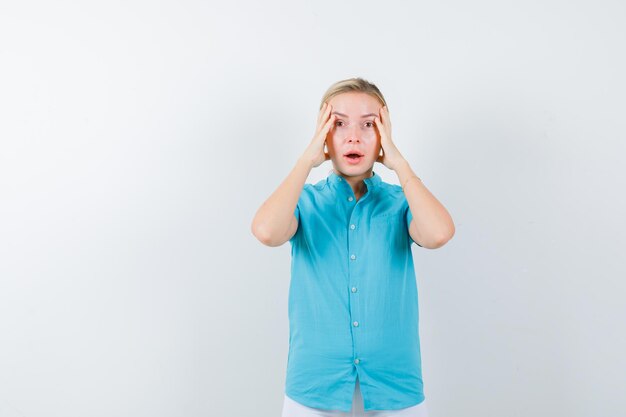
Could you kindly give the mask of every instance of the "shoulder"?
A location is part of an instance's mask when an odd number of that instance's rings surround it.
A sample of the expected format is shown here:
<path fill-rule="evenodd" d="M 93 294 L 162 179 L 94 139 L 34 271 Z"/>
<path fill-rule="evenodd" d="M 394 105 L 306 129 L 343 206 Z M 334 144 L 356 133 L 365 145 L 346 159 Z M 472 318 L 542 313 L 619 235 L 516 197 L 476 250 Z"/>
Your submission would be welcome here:
<path fill-rule="evenodd" d="M 400 185 L 383 182 L 379 186 L 379 193 L 383 198 L 387 198 L 395 200 L 400 200 L 398 201 L 406 200 L 404 193 Z"/>
<path fill-rule="evenodd" d="M 324 195 L 326 195 L 328 190 L 328 186 L 325 180 L 321 180 L 316 183 L 305 183 L 299 197 L 298 204 L 303 206 L 318 205 L 321 201 L 325 201 L 329 197 Z"/>
<path fill-rule="evenodd" d="M 308 184 L 311 191 L 322 191 L 328 188 L 328 183 L 327 179 L 321 179 L 323 180 L 319 180 L 317 183 L 313 184 Z"/>
<path fill-rule="evenodd" d="M 394 184 L 382 182 L 378 186 L 376 202 L 377 207 L 376 212 L 385 212 L 389 214 L 400 214 L 405 213 L 408 209 L 408 202 L 401 186 Z"/>
<path fill-rule="evenodd" d="M 305 183 L 303 187 L 302 194 L 311 195 L 317 194 L 325 191 L 328 187 L 326 180 L 321 180 L 316 183 Z"/>

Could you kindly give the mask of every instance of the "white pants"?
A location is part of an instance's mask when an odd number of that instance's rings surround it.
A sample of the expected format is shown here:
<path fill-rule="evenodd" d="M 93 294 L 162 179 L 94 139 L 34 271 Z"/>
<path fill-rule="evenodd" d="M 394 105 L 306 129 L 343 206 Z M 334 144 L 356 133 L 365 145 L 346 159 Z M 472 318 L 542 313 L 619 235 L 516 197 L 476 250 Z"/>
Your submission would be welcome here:
<path fill-rule="evenodd" d="M 425 400 L 414 406 L 397 410 L 378 410 L 364 411 L 362 397 L 358 378 L 357 377 L 353 400 L 352 409 L 348 412 L 344 412 L 337 410 L 328 410 L 308 407 L 295 401 L 285 394 L 282 417 L 393 417 L 428 417 L 428 414 Z"/>

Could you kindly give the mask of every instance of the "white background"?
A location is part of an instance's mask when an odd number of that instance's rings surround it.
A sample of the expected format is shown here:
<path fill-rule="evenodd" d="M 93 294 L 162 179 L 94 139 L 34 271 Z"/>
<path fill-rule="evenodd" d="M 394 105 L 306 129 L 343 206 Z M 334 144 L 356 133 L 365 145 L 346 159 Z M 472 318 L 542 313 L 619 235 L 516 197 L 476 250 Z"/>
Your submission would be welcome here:
<path fill-rule="evenodd" d="M 288 344 L 287 303 L 290 261 L 290 247 L 266 248 L 249 231 L 256 210 L 286 176 L 313 136 L 320 98 L 333 82 L 358 75 L 378 85 L 388 101 L 395 143 L 428 188 L 448 209 L 457 225 L 454 239 L 436 251 L 413 246 L 420 300 L 420 329 L 425 390 L 431 417 L 622 416 L 626 408 L 625 247 L 626 57 L 626 7 L 622 1 L 527 1 L 382 2 L 362 1 L 275 2 L 129 1 L 83 2 L 1 1 L 0 10 L 0 417 L 141 416 L 279 416 L 282 406 Z M 324 178 L 332 167 L 328 161 L 311 173 L 308 183 Z M 387 182 L 398 183 L 395 173 L 376 163 L 374 170 Z"/>

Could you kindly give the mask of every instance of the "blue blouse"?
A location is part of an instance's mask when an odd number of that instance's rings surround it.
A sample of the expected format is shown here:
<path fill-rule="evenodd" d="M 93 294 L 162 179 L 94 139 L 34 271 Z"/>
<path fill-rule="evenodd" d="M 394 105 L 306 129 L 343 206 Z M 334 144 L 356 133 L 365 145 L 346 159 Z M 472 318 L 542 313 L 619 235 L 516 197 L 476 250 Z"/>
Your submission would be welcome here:
<path fill-rule="evenodd" d="M 383 182 L 378 174 L 364 180 L 367 190 L 358 201 L 346 179 L 332 171 L 328 177 L 315 184 L 305 183 L 294 213 L 298 220 L 298 229 L 290 240 L 292 257 L 288 307 L 290 329 L 285 394 L 305 406 L 350 412 L 357 375 L 365 410 L 393 410 L 413 406 L 424 401 L 418 321 L 418 297 L 411 246 L 413 242 L 407 230 L 412 217 L 406 198 L 400 186 Z"/>

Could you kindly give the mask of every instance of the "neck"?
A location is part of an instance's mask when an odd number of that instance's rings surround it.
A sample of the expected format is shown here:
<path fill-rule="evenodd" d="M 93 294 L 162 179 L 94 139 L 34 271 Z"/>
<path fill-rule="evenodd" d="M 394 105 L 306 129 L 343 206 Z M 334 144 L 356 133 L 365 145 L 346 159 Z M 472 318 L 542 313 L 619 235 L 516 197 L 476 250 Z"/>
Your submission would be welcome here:
<path fill-rule="evenodd" d="M 373 177 L 373 170 L 371 169 L 364 173 L 360 175 L 350 176 L 343 174 L 334 169 L 335 174 L 342 176 L 345 180 L 351 187 L 354 193 L 357 198 L 361 196 L 364 192 L 366 190 L 366 186 L 364 182 L 364 179 Z"/>

